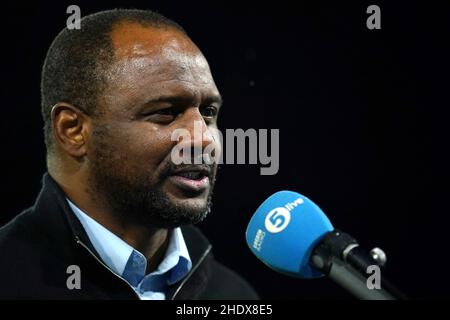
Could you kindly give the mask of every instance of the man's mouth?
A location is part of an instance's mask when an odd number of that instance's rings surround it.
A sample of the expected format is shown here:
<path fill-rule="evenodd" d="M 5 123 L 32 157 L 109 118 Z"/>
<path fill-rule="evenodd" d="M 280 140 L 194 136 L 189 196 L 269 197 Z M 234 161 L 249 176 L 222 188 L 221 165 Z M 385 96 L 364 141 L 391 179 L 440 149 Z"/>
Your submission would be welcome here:
<path fill-rule="evenodd" d="M 183 167 L 174 171 L 168 178 L 173 184 L 182 190 L 193 193 L 200 193 L 204 191 L 209 187 L 210 183 L 210 179 L 211 169 L 206 166 L 190 166 L 186 167 Z"/>

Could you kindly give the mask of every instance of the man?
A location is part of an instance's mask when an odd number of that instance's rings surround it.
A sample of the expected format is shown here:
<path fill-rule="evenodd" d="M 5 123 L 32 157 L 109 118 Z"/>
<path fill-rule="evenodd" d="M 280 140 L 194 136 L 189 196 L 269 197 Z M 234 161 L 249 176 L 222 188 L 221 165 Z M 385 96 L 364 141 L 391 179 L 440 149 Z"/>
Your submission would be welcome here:
<path fill-rule="evenodd" d="M 221 99 L 204 56 L 179 25 L 156 13 L 138 10 L 111 10 L 88 16 L 81 20 L 81 30 L 63 30 L 54 40 L 47 54 L 43 68 L 41 88 L 48 172 L 43 179 L 43 187 L 34 205 L 0 229 L 0 298 L 95 299 L 253 299 L 257 297 L 252 288 L 236 274 L 214 260 L 208 240 L 192 225 L 202 220 L 209 211 L 217 164 L 194 161 L 190 164 L 174 164 L 172 151 L 176 145 L 183 152 L 200 150 L 203 157 L 206 149 L 221 151 L 216 128 Z M 187 130 L 192 138 L 173 141 L 173 132 L 178 129 Z M 201 134 L 194 135 L 194 128 L 201 126 Z"/>

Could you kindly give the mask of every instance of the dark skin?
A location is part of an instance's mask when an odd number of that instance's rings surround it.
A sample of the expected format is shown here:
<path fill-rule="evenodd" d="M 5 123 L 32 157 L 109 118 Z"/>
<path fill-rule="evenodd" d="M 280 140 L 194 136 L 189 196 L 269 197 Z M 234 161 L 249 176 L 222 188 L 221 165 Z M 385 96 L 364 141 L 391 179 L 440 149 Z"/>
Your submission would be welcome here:
<path fill-rule="evenodd" d="M 75 106 L 62 102 L 55 105 L 52 111 L 53 130 L 55 138 L 55 153 L 48 158 L 49 172 L 62 188 L 68 197 L 81 209 L 97 221 L 147 257 L 148 261 L 147 271 L 153 271 L 162 260 L 168 243 L 170 229 L 139 224 L 119 217 L 100 190 L 92 191 L 92 155 L 97 147 L 92 135 L 97 125 L 113 129 L 107 141 L 115 151 L 112 156 L 115 170 L 129 176 L 147 174 L 152 182 L 170 158 L 171 149 L 178 143 L 170 138 L 174 129 L 185 128 L 191 133 L 192 140 L 177 142 L 184 145 L 203 148 L 212 143 L 220 150 L 218 135 L 213 129 L 217 128 L 217 114 L 221 104 L 221 99 L 206 60 L 195 44 L 185 35 L 174 29 L 157 29 L 145 27 L 134 23 L 127 22 L 116 25 L 110 35 L 115 49 L 115 60 L 109 70 L 107 87 L 99 99 L 99 106 L 102 111 L 100 116 L 93 117 L 84 113 Z M 186 208 L 204 207 L 211 185 L 198 194 L 187 194 L 169 179 L 163 181 L 162 189 L 172 204 Z M 194 139 L 194 121 L 200 121 L 204 139 Z"/>

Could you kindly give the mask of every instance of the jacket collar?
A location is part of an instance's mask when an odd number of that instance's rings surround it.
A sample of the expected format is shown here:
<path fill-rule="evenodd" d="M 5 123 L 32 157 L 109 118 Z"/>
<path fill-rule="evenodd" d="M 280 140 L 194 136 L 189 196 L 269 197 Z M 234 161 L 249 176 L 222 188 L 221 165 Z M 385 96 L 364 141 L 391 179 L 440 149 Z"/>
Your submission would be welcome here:
<path fill-rule="evenodd" d="M 58 251 L 66 255 L 72 253 L 66 248 L 71 248 L 78 242 L 100 261 L 102 260 L 94 248 L 80 222 L 72 211 L 67 202 L 63 191 L 52 177 L 46 172 L 42 179 L 42 187 L 34 206 L 34 212 L 40 215 L 36 221 L 41 232 L 54 241 L 62 250 Z M 185 226 L 181 228 L 192 262 L 192 268 L 188 275 L 181 281 L 169 287 L 165 297 L 168 299 L 189 299 L 194 298 L 199 292 L 201 287 L 204 287 L 209 276 L 209 268 L 206 262 L 212 248 L 210 244 L 203 234 L 195 226 Z M 194 282 L 197 290 L 191 290 Z"/>

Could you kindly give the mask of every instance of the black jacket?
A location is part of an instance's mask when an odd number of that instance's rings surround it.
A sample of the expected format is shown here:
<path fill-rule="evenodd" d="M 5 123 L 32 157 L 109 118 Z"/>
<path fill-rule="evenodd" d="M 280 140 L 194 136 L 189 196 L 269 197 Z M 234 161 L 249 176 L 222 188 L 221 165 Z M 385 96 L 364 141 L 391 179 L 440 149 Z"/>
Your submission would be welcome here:
<path fill-rule="evenodd" d="M 68 206 L 64 193 L 49 175 L 45 174 L 43 180 L 43 187 L 33 207 L 26 210 L 0 229 L 0 299 L 138 299 L 136 293 L 123 279 L 112 272 L 103 262 L 91 243 L 79 221 Z M 192 268 L 189 274 L 181 281 L 169 287 L 166 299 L 256 299 L 257 295 L 249 285 L 237 274 L 214 260 L 209 242 L 198 229 L 192 226 L 181 227 L 192 262 Z M 66 269 L 71 265 L 79 266 L 81 273 L 81 289 L 68 289 L 66 282 L 71 273 Z"/>

